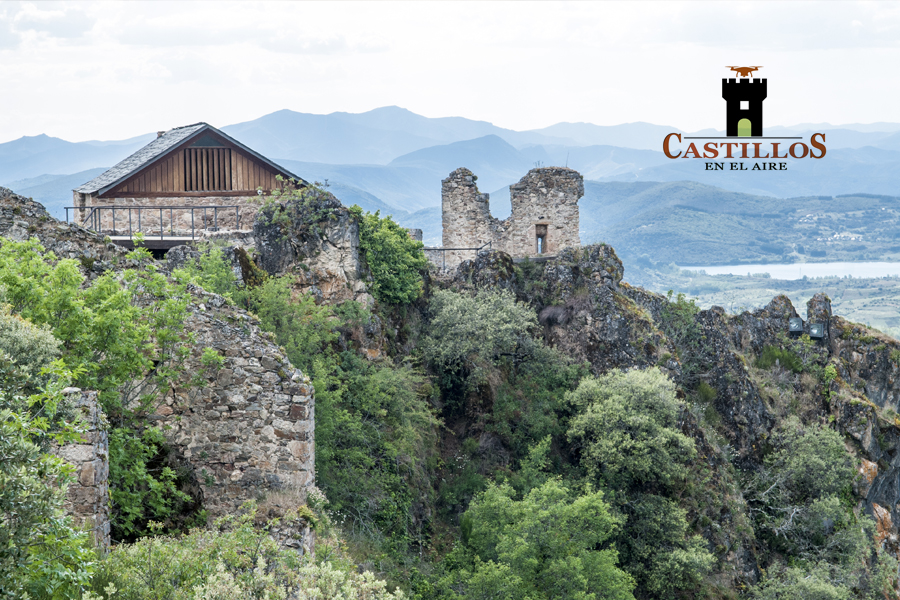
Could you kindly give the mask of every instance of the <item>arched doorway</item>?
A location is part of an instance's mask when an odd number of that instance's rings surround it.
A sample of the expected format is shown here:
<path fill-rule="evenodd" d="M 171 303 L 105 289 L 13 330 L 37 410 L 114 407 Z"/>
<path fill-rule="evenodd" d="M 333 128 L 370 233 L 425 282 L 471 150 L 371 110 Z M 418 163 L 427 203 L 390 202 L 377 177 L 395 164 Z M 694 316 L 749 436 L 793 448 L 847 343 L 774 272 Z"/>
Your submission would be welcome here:
<path fill-rule="evenodd" d="M 752 130 L 751 121 L 745 118 L 738 121 L 738 137 L 749 137 L 753 134 L 751 132 Z"/>

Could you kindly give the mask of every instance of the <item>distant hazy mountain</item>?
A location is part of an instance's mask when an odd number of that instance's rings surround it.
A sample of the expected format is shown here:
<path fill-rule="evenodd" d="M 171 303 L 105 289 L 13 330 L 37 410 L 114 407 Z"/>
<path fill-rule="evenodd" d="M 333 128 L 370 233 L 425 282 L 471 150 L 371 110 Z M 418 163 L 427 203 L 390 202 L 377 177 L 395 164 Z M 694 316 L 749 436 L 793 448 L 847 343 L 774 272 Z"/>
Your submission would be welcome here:
<path fill-rule="evenodd" d="M 73 205 L 72 190 L 76 187 L 94 178 L 107 169 L 100 167 L 69 175 L 45 175 L 29 179 L 11 182 L 5 186 L 26 197 L 30 197 L 37 201 L 42 203 L 51 215 L 61 220 L 65 219 L 64 207 Z"/>
<path fill-rule="evenodd" d="M 422 208 L 440 203 L 440 182 L 431 171 L 412 167 L 395 167 L 376 165 L 338 165 L 302 162 L 282 159 L 278 159 L 277 162 L 308 181 L 325 183 L 327 179 L 329 185 L 347 186 L 370 194 L 391 207 L 406 212 L 414 212 Z M 343 200 L 340 194 L 334 193 Z"/>
<path fill-rule="evenodd" d="M 767 128 L 767 135 L 802 135 L 825 131 L 829 157 L 822 161 L 791 161 L 788 172 L 756 173 L 706 172 L 701 161 L 669 160 L 660 152 L 662 136 L 678 128 L 645 123 L 599 126 L 588 123 L 559 123 L 543 129 L 518 132 L 462 117 L 428 118 L 397 107 L 385 107 L 358 114 L 337 112 L 322 116 L 282 110 L 251 121 L 223 127 L 225 131 L 308 180 L 328 181 L 336 195 L 349 204 L 357 203 L 369 210 L 390 211 L 403 220 L 440 205 L 440 181 L 460 165 L 470 168 L 477 176 L 480 190 L 492 193 L 492 211 L 501 219 L 509 214 L 508 187 L 535 166 L 569 166 L 581 172 L 587 180 L 638 182 L 696 181 L 736 192 L 783 197 L 856 193 L 896 194 L 900 180 L 900 123 L 831 125 L 826 123 Z M 0 145 L 0 184 L 45 202 L 52 211 L 71 203 L 71 189 L 93 177 L 105 165 L 113 165 L 155 137 L 153 133 L 126 140 L 73 143 L 44 135 L 22 138 Z M 720 136 L 725 132 L 709 129 L 695 134 Z M 429 212 L 430 223 L 440 223 Z"/>
<path fill-rule="evenodd" d="M 810 159 L 782 161 L 788 163 L 787 171 L 706 171 L 702 160 L 667 160 L 660 165 L 602 178 L 603 181 L 651 181 L 655 182 L 678 181 L 695 181 L 737 192 L 765 195 L 785 198 L 810 195 L 834 195 L 861 192 L 873 194 L 897 194 L 900 190 L 900 152 L 869 147 L 857 148 L 829 149 L 825 158 L 820 160 Z M 749 167 L 755 161 L 744 161 Z"/>
<path fill-rule="evenodd" d="M 428 171 L 432 175 L 439 200 L 440 196 L 440 181 L 448 176 L 455 169 L 465 167 L 471 170 L 478 178 L 479 189 L 486 191 L 518 181 L 533 166 L 525 155 L 496 135 L 490 135 L 475 139 L 422 149 L 397 158 L 388 165 L 392 167 L 412 167 Z"/>
<path fill-rule="evenodd" d="M 116 163 L 147 143 L 155 136 L 145 136 L 112 143 L 94 142 L 73 143 L 41 134 L 37 136 L 26 136 L 13 141 L 0 144 L 0 185 L 15 181 L 51 173 L 73 173 Z"/>
<path fill-rule="evenodd" d="M 600 126 L 589 123 L 571 123 L 563 122 L 541 129 L 531 130 L 531 132 L 555 137 L 572 139 L 575 145 L 587 146 L 592 145 L 616 146 L 635 149 L 661 150 L 662 139 L 669 133 L 682 131 L 676 128 L 640 122 L 610 126 Z"/>
<path fill-rule="evenodd" d="M 430 119 L 398 107 L 385 107 L 359 114 L 339 113 L 320 115 L 281 110 L 251 121 L 222 127 L 225 132 L 264 155 L 297 161 L 339 164 L 387 164 L 397 157 L 423 148 L 490 135 L 496 135 L 514 144 L 541 143 L 570 143 L 572 141 L 529 132 L 517 132 L 497 127 L 489 123 L 456 117 Z"/>
<path fill-rule="evenodd" d="M 806 260 L 897 260 L 900 256 L 900 198 L 886 195 L 859 194 L 794 197 L 786 199 L 733 192 L 689 181 L 660 182 L 598 182 L 588 181 L 584 198 L 579 202 L 581 243 L 606 242 L 614 246 L 617 252 L 633 259 L 646 255 L 652 261 L 665 264 L 696 265 L 774 262 L 802 262 Z"/>

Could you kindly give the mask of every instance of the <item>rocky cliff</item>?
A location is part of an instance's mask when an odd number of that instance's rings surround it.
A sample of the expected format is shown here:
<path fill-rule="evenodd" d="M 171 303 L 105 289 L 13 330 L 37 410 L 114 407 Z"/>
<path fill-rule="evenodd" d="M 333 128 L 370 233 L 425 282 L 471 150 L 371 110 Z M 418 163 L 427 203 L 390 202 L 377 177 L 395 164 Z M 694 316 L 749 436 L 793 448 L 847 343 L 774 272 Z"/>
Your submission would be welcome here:
<path fill-rule="evenodd" d="M 721 549 L 719 570 L 729 587 L 755 582 L 759 577 L 752 538 L 741 532 L 741 523 L 746 523 L 747 509 L 741 496 L 732 494 L 743 478 L 758 468 L 775 423 L 792 413 L 837 428 L 858 460 L 860 477 L 855 488 L 857 509 L 875 518 L 878 541 L 897 556 L 900 511 L 900 415 L 900 341 L 832 315 L 829 298 L 821 294 L 811 298 L 806 308 L 805 333 L 812 322 L 825 324 L 825 337 L 819 341 L 789 336 L 789 320 L 800 315 L 786 296 L 778 296 L 763 308 L 729 316 L 721 307 L 692 311 L 692 339 L 672 327 L 673 300 L 624 283 L 624 267 L 611 247 L 602 244 L 562 251 L 558 257 L 544 262 L 514 262 L 504 252 L 481 252 L 477 258 L 462 262 L 455 273 L 445 278 L 435 273 L 435 286 L 462 289 L 505 288 L 534 307 L 548 342 L 578 360 L 586 360 L 597 375 L 614 368 L 641 369 L 656 365 L 667 371 L 685 395 L 684 432 L 693 436 L 713 473 L 712 496 L 728 488 L 732 501 L 717 506 L 716 514 L 709 515 L 719 525 L 704 532 L 711 545 Z M 773 370 L 754 366 L 767 347 L 788 349 L 798 354 L 810 370 L 823 374 L 832 365 L 838 376 L 822 380 L 776 365 Z M 714 415 L 722 441 L 710 441 L 695 423 L 704 410 Z M 703 384 L 709 406 L 703 407 L 696 391 Z M 695 522 L 704 522 L 703 515 L 696 514 Z"/>

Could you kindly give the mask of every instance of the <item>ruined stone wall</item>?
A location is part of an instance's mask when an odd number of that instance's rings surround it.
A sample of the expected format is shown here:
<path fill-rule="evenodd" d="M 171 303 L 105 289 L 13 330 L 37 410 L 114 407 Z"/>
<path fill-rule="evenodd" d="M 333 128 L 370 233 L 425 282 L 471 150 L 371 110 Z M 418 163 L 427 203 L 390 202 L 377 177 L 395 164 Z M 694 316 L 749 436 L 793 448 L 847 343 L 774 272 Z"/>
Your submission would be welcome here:
<path fill-rule="evenodd" d="M 442 244 L 444 248 L 478 248 L 490 242 L 495 244 L 500 238 L 499 229 L 501 221 L 491 216 L 489 204 L 489 194 L 479 192 L 476 182 L 477 178 L 471 171 L 465 168 L 459 168 L 452 172 L 447 179 L 442 180 L 442 225 L 443 229 Z M 463 260 L 475 258 L 475 250 L 471 251 L 450 251 L 445 253 L 444 259 L 448 267 L 455 267 Z"/>
<path fill-rule="evenodd" d="M 579 211 L 577 202 L 584 194 L 583 177 L 574 169 L 552 167 L 533 169 L 514 185 L 510 186 L 510 191 L 512 210 L 510 218 L 503 222 L 505 232 L 500 241 L 500 249 L 515 257 L 534 257 L 539 255 L 537 245 L 537 227 L 546 226 L 545 243 L 542 254 L 556 255 L 562 248 L 579 246 Z"/>
<path fill-rule="evenodd" d="M 478 178 L 466 168 L 457 169 L 442 181 L 442 202 L 443 248 L 478 248 L 491 242 L 491 249 L 503 251 L 516 258 L 556 255 L 562 248 L 580 246 L 578 201 L 584 194 L 583 177 L 576 171 L 566 168 L 553 167 L 533 169 L 510 188 L 512 211 L 508 219 L 501 221 L 490 215 L 489 194 L 480 193 L 475 182 Z M 476 258 L 476 250 L 452 250 L 438 253 L 425 254 L 438 266 L 454 268 L 462 261 Z M 539 235 L 543 239 L 539 252 L 538 243 Z"/>
<path fill-rule="evenodd" d="M 96 392 L 83 392 L 77 388 L 65 388 L 64 393 L 73 406 L 79 418 L 77 425 L 82 431 L 81 440 L 54 448 L 54 453 L 74 466 L 74 480 L 69 484 L 65 502 L 65 510 L 73 519 L 75 525 L 90 531 L 94 545 L 105 553 L 110 547 L 109 470 L 109 453 L 108 424 L 99 405 Z"/>
<path fill-rule="evenodd" d="M 139 230 L 148 236 L 159 235 L 161 222 L 165 235 L 190 235 L 193 215 L 193 227 L 195 231 L 212 228 L 238 230 L 251 230 L 260 205 L 256 196 L 225 197 L 220 196 L 147 198 L 103 198 L 75 192 L 73 205 L 87 209 L 75 211 L 79 225 L 87 218 L 91 206 L 116 206 L 115 215 L 111 209 L 102 209 L 99 213 L 99 222 L 90 220 L 84 225 L 91 228 L 99 224 L 99 231 L 105 235 L 128 235 Z M 188 206 L 197 207 L 194 211 L 186 210 L 152 209 L 156 207 L 166 207 L 170 206 Z M 240 208 L 216 209 L 203 207 L 236 205 Z M 138 206 L 142 209 L 139 215 Z"/>
<path fill-rule="evenodd" d="M 189 377 L 202 379 L 201 385 L 177 387 L 164 396 L 151 419 L 192 466 L 203 491 L 203 505 L 213 517 L 233 512 L 247 499 L 265 500 L 271 494 L 287 494 L 302 502 L 306 493 L 314 484 L 314 395 L 310 380 L 291 364 L 269 334 L 260 330 L 256 320 L 245 312 L 227 304 L 224 298 L 189 285 L 193 300 L 189 306 L 184 329 L 196 337 L 191 352 L 184 362 Z M 218 370 L 202 363 L 204 348 L 211 348 L 224 357 L 224 364 Z"/>
<path fill-rule="evenodd" d="M 314 393 L 310 380 L 292 365 L 271 334 L 262 331 L 257 320 L 248 313 L 195 286 L 188 286 L 190 297 L 185 320 L 185 333 L 192 337 L 189 355 L 182 360 L 186 374 L 179 384 L 164 392 L 147 423 L 158 426 L 177 453 L 189 464 L 201 488 L 203 507 L 214 517 L 234 512 L 247 500 L 257 500 L 286 512 L 302 503 L 314 483 Z M 51 217 L 41 205 L 0 187 L 0 236 L 21 241 L 33 236 L 60 258 L 75 258 L 89 280 L 105 272 L 144 267 L 124 256 L 126 249 L 103 242 L 102 237 L 79 226 L 62 223 Z M 60 447 L 57 454 L 75 465 L 77 481 L 69 489 L 67 508 L 79 523 L 89 523 L 100 546 L 109 544 L 108 441 L 95 393 L 84 393 L 71 387 L 75 408 L 84 415 L 85 441 Z M 309 550 L 313 538 L 305 526 L 285 528 L 289 544 Z M 203 363 L 204 349 L 213 348 L 224 360 L 220 369 Z"/>

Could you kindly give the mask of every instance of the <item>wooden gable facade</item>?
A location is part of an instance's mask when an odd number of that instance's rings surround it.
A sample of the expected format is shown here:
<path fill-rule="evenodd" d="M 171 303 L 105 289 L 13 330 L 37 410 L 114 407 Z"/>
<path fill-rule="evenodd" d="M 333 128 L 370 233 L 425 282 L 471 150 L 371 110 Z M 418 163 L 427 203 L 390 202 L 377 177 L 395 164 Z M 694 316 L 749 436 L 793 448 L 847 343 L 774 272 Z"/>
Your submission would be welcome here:
<path fill-rule="evenodd" d="M 172 148 L 118 184 L 99 194 L 98 198 L 236 197 L 257 195 L 259 188 L 267 192 L 283 186 L 275 177 L 280 174 L 285 180 L 294 176 L 271 163 L 263 160 L 210 128 Z"/>

